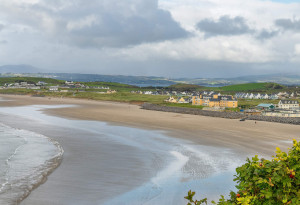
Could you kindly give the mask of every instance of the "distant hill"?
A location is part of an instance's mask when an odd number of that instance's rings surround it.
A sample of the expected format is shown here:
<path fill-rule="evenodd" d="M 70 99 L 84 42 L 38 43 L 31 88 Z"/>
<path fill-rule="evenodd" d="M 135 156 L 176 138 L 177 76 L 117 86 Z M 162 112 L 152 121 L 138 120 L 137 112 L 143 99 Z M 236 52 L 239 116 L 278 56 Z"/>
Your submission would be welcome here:
<path fill-rule="evenodd" d="M 255 92 L 270 90 L 278 90 L 286 88 L 287 87 L 276 83 L 248 83 L 246 84 L 239 84 L 226 86 L 219 88 L 223 91 L 227 91 L 242 92 L 248 92 L 250 91 Z"/>
<path fill-rule="evenodd" d="M 4 66 L 0 66 L 0 73 L 30 73 L 39 73 L 40 71 L 40 69 L 34 67 L 29 65 L 2 65 Z"/>
<path fill-rule="evenodd" d="M 191 92 L 196 91 L 202 88 L 205 88 L 202 86 L 191 84 L 186 84 L 178 83 L 180 84 L 176 84 L 166 87 L 166 91 L 167 90 L 173 91 L 171 90 L 180 91 L 187 91 Z"/>
<path fill-rule="evenodd" d="M 270 82 L 282 84 L 287 85 L 300 85 L 300 75 L 294 74 L 272 74 L 268 75 L 264 75 L 244 76 L 232 78 L 206 78 L 186 79 L 183 78 L 179 79 L 174 79 L 174 81 L 183 83 L 194 84 L 202 85 L 207 86 L 221 87 L 222 86 L 238 84 L 253 83 L 261 83 Z"/>
<path fill-rule="evenodd" d="M 135 76 L 113 75 L 107 75 L 91 74 L 87 74 L 65 73 L 48 73 L 50 74 L 46 74 L 46 75 L 56 79 L 63 80 L 68 80 L 82 82 L 112 82 L 125 84 L 137 86 L 142 87 L 154 86 L 157 87 L 164 87 L 175 84 L 177 83 L 168 79 L 160 77 L 146 76 Z"/>
<path fill-rule="evenodd" d="M 80 82 L 110 82 L 126 84 L 141 87 L 165 87 L 176 84 L 191 84 L 209 87 L 219 87 L 238 84 L 255 83 L 276 83 L 284 85 L 300 85 L 300 74 L 276 74 L 262 75 L 244 76 L 232 78 L 193 78 L 195 79 L 187 78 L 179 78 L 169 79 L 164 77 L 148 76 L 136 76 L 114 75 L 89 74 L 69 73 L 42 73 L 40 69 L 34 67 L 29 65 L 7 65 L 3 66 L 0 66 L 0 77 L 12 77 L 16 76 L 31 77 L 40 77 L 53 78 L 61 80 L 68 80 Z"/>
<path fill-rule="evenodd" d="M 49 78 L 45 78 L 27 77 L 1 77 L 0 80 L 0 84 L 1 86 L 5 84 L 6 83 L 16 83 L 25 82 L 35 84 L 39 82 L 40 81 L 42 81 L 49 84 L 62 84 L 65 82 L 63 81 Z"/>

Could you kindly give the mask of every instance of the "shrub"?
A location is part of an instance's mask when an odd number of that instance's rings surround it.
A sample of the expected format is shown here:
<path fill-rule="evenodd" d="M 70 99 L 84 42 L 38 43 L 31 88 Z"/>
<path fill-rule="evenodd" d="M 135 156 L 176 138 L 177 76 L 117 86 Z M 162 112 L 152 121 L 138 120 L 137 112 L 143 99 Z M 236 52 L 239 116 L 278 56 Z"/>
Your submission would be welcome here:
<path fill-rule="evenodd" d="M 236 187 L 238 191 L 230 193 L 230 199 L 225 199 L 223 195 L 219 201 L 219 202 L 212 201 L 212 204 L 225 205 L 278 205 L 300 205 L 300 143 L 293 139 L 293 145 L 288 154 L 280 150 L 280 148 L 276 148 L 276 156 L 271 160 L 259 159 L 257 155 L 250 160 L 248 158 L 246 163 L 236 169 L 236 174 L 234 179 L 237 183 Z M 189 191 L 188 194 L 185 198 L 189 201 L 188 205 L 194 205 L 207 204 L 207 200 L 206 198 L 199 201 L 192 199 L 196 192 Z"/>

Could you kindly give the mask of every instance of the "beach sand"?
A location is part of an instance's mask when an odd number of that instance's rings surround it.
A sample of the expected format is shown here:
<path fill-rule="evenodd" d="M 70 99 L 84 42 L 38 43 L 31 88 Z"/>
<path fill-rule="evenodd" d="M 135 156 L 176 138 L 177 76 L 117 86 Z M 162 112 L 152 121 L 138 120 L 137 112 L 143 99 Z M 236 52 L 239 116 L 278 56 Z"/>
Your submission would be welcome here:
<path fill-rule="evenodd" d="M 76 107 L 53 109 L 43 111 L 50 115 L 54 115 L 74 119 L 103 121 L 122 125 L 136 127 L 145 129 L 166 130 L 171 136 L 191 140 L 197 143 L 209 145 L 227 147 L 255 153 L 270 155 L 274 154 L 277 145 L 285 149 L 290 146 L 290 143 L 285 143 L 295 138 L 299 140 L 300 134 L 300 126 L 294 125 L 266 122 L 260 121 L 256 123 L 250 120 L 242 122 L 236 119 L 229 119 L 183 114 L 146 110 L 140 109 L 140 106 L 126 103 L 87 100 L 83 99 L 59 98 L 36 97 L 24 96 L 14 96 L 0 95 L 1 96 L 12 101 L 5 102 L 5 101 L 0 102 L 0 106 L 20 106 L 37 104 L 44 105 L 64 105 L 62 104 L 76 105 Z"/>
<path fill-rule="evenodd" d="M 238 153 L 247 153 L 251 155 L 258 154 L 262 156 L 269 156 L 274 155 L 275 148 L 278 146 L 285 150 L 291 146 L 291 141 L 295 138 L 299 140 L 300 134 L 300 127 L 296 125 L 283 124 L 266 122 L 259 122 L 255 124 L 254 121 L 249 121 L 241 122 L 235 119 L 228 119 L 172 113 L 144 110 L 136 105 L 124 103 L 86 100 L 65 98 L 56 98 L 4 95 L 0 95 L 2 97 L 11 101 L 1 101 L 0 106 L 7 106 L 12 107 L 16 106 L 37 105 L 77 105 L 74 107 L 51 109 L 47 109 L 43 110 L 47 115 L 58 116 L 70 119 L 75 119 L 101 121 L 112 123 L 112 124 L 152 130 L 162 130 L 172 137 L 189 140 L 197 144 L 233 149 Z M 57 192 L 57 184 L 61 184 L 60 190 L 61 194 L 70 194 L 71 199 L 73 194 L 78 194 L 75 189 L 81 182 L 66 181 L 64 174 L 71 174 L 73 168 L 72 163 L 64 163 L 51 175 L 46 183 L 37 189 L 26 199 L 21 204 L 27 205 L 42 204 L 51 204 L 51 193 Z M 73 165 L 77 163 L 76 156 L 84 157 L 84 154 L 90 151 L 91 147 L 96 150 L 100 145 L 104 149 L 103 153 L 105 154 L 105 145 L 96 144 L 93 146 L 84 142 L 79 137 L 75 137 L 73 142 L 71 137 L 61 138 L 53 134 L 57 141 L 62 145 L 65 150 L 64 161 L 73 161 Z M 131 184 L 132 187 L 142 182 L 142 177 L 149 177 L 147 172 L 144 176 L 137 177 L 137 181 Z M 63 190 L 64 183 L 74 187 L 74 190 Z M 139 166 L 137 161 L 137 164 L 132 164 L 132 167 Z M 81 153 L 75 153 L 80 147 Z M 130 161 L 130 156 L 123 159 Z M 103 170 L 104 173 L 109 173 L 109 170 Z M 85 164 L 87 174 L 89 169 Z M 97 173 L 92 173 L 97 177 Z M 76 204 L 84 204 L 83 202 Z M 60 204 L 59 202 L 54 204 Z"/>

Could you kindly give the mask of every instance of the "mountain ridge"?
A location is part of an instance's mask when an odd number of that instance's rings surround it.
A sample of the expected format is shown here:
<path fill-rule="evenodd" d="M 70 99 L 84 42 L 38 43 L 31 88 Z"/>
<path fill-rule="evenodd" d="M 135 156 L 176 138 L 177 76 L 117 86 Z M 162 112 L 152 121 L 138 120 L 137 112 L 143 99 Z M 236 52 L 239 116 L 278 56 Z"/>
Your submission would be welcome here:
<path fill-rule="evenodd" d="M 19 65 L 8 65 L 0 66 L 0 72 L 2 77 L 16 76 L 35 77 L 42 77 L 53 78 L 61 80 L 67 80 L 87 82 L 91 81 L 95 81 L 114 82 L 127 84 L 134 85 L 142 87 L 149 86 L 167 86 L 179 83 L 192 84 L 203 86 L 210 86 L 215 87 L 238 84 L 249 83 L 255 83 L 270 82 L 277 83 L 285 85 L 300 85 L 300 74 L 290 73 L 277 73 L 273 74 L 253 75 L 243 76 L 228 78 L 185 78 L 174 78 L 170 79 L 165 77 L 149 76 L 138 76 L 116 75 L 87 74 L 73 73 L 42 73 L 41 71 L 42 69 L 37 68 L 30 65 L 21 64 Z"/>

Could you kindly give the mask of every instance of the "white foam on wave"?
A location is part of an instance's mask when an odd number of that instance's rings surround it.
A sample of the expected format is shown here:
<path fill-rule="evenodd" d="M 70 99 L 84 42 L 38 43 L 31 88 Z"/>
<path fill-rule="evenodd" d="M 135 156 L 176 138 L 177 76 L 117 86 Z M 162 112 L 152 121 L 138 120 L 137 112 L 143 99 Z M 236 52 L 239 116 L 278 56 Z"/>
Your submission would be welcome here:
<path fill-rule="evenodd" d="M 168 156 L 164 156 L 166 166 L 162 167 L 150 181 L 137 188 L 106 202 L 105 204 L 115 205 L 119 204 L 132 205 L 172 204 L 175 205 L 184 204 L 186 201 L 184 197 L 189 189 L 198 190 L 198 198 L 203 198 L 208 196 L 211 199 L 216 199 L 221 194 L 225 195 L 229 193 L 230 190 L 234 190 L 234 182 L 232 181 L 235 168 L 243 161 L 237 158 L 235 154 L 230 150 L 223 150 L 219 148 L 199 145 L 193 145 L 188 142 L 183 140 L 171 139 L 170 141 L 174 143 L 164 147 L 169 150 Z M 160 153 L 160 150 L 155 150 L 159 153 Z"/>
<path fill-rule="evenodd" d="M 17 142 L 15 149 L 11 149 L 6 153 L 1 153 L 9 155 L 5 161 L 5 164 L 0 165 L 6 167 L 6 169 L 2 171 L 1 175 L 2 179 L 0 187 L 0 204 L 15 204 L 23 200 L 37 186 L 45 181 L 47 176 L 61 163 L 63 152 L 62 147 L 55 141 L 45 136 L 32 132 L 24 130 L 12 128 L 0 123 L 0 125 L 2 132 L 0 135 L 2 142 L 8 141 L 6 142 L 12 146 L 12 144 Z M 13 140 L 12 139 L 16 139 L 19 138 L 19 141 Z"/>
<path fill-rule="evenodd" d="M 159 204 L 171 204 L 176 205 L 185 203 L 184 197 L 189 189 L 197 190 L 201 190 L 201 194 L 205 194 L 209 196 L 229 193 L 230 189 L 234 188 L 234 184 L 232 181 L 235 167 L 242 161 L 241 156 L 237 156 L 233 151 L 228 149 L 197 145 L 189 141 L 165 136 L 164 132 L 143 130 L 139 129 L 119 126 L 111 126 L 100 122 L 90 121 L 70 120 L 42 114 L 40 110 L 46 108 L 57 108 L 61 106 L 33 106 L 25 108 L 18 108 L 18 115 L 26 117 L 29 112 L 32 120 L 36 120 L 57 126 L 61 126 L 67 128 L 74 128 L 99 135 L 99 139 L 111 141 L 132 147 L 144 151 L 149 157 L 147 159 L 153 166 L 152 168 L 155 172 L 152 177 L 141 186 L 104 203 L 109 205 L 120 204 L 129 205 L 142 204 L 146 205 Z M 11 109 L 7 108 L 4 112 L 10 113 Z M 97 204 L 103 204 L 102 201 Z"/>
<path fill-rule="evenodd" d="M 151 180 L 152 183 L 158 186 L 163 183 L 167 181 L 170 177 L 174 177 L 180 174 L 180 171 L 189 159 L 188 157 L 176 151 L 170 151 L 170 154 L 174 156 L 175 158 L 166 168 L 161 171 L 157 173 L 157 175 L 153 178 Z"/>

